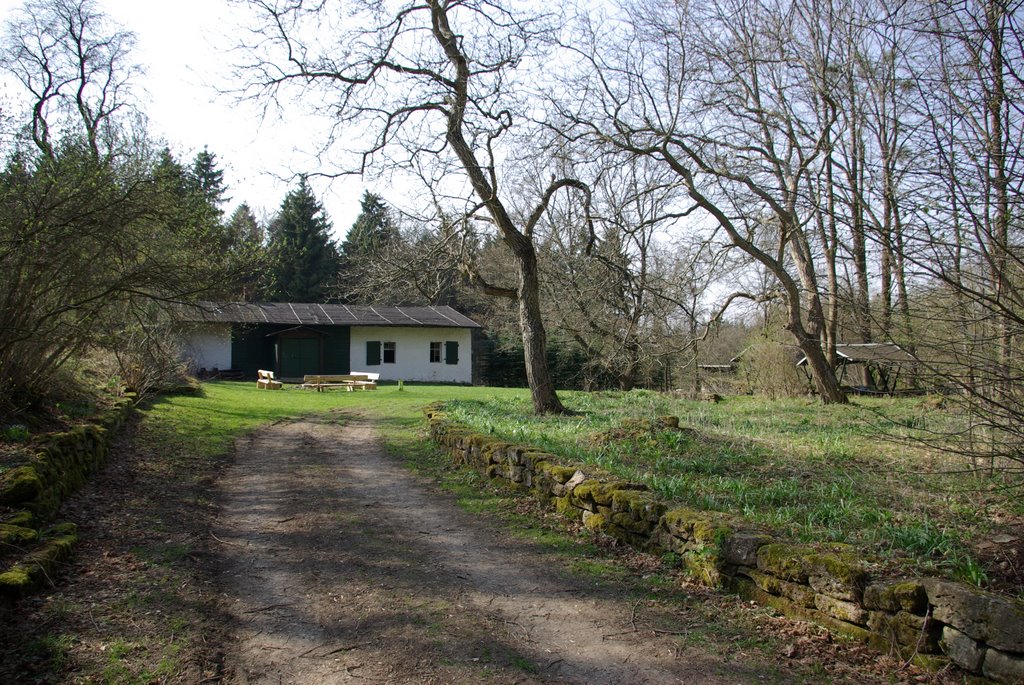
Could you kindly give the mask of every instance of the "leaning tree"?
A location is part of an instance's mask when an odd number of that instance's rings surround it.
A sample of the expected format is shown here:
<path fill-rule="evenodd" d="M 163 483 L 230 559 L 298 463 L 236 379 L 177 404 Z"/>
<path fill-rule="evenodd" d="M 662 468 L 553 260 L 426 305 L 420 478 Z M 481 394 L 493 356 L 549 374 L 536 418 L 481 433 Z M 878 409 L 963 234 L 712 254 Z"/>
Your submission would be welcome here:
<path fill-rule="evenodd" d="M 535 230 L 553 197 L 561 192 L 576 195 L 584 205 L 590 197 L 588 187 L 575 178 L 553 177 L 526 206 L 507 181 L 510 166 L 530 143 L 532 108 L 523 94 L 534 75 L 530 66 L 543 67 L 541 48 L 551 30 L 546 16 L 515 13 L 499 2 L 487 0 L 430 0 L 391 5 L 371 2 L 354 6 L 335 0 L 277 2 L 273 0 L 251 0 L 260 20 L 243 67 L 249 96 L 277 104 L 291 98 L 333 120 L 324 150 L 355 152 L 353 167 L 335 171 L 363 173 L 370 168 L 412 169 L 429 184 L 432 195 L 460 203 L 458 214 L 469 219 L 465 225 L 484 221 L 494 229 L 515 263 L 516 283 L 504 286 L 489 283 L 474 273 L 470 278 L 489 294 L 513 299 L 517 303 L 529 385 L 537 413 L 557 413 L 565 411 L 554 389 L 546 361 L 546 335 L 541 314 Z"/>

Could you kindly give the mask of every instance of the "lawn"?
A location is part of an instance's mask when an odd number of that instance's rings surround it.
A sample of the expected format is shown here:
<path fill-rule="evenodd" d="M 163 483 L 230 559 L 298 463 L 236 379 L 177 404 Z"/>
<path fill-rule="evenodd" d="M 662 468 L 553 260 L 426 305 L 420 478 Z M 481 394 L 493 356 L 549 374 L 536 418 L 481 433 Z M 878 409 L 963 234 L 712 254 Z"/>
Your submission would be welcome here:
<path fill-rule="evenodd" d="M 928 399 L 858 399 L 852 406 L 823 406 L 807 400 L 767 400 L 733 396 L 718 404 L 687 401 L 648 391 L 561 394 L 574 416 L 533 417 L 526 390 L 422 385 L 384 385 L 374 392 L 310 392 L 287 387 L 280 391 L 256 390 L 251 383 L 205 383 L 203 396 L 174 396 L 157 399 L 147 411 L 146 431 L 155 443 L 176 442 L 189 453 L 212 457 L 227 450 L 236 437 L 263 424 L 302 415 L 354 409 L 379 420 L 389 447 L 414 463 L 433 452 L 423 437 L 423 406 L 438 400 L 447 400 L 454 420 L 508 440 L 532 444 L 570 460 L 596 465 L 624 478 L 645 482 L 666 499 L 697 508 L 733 512 L 804 541 L 842 541 L 866 549 L 894 571 L 916 570 L 947 575 L 980 585 L 999 584 L 991 563 L 977 554 L 974 544 L 1005 531 L 1002 527 L 1024 514 L 1021 502 L 994 491 L 984 476 L 965 476 L 948 457 L 928 452 L 906 439 L 947 419 Z M 647 431 L 629 422 L 669 415 L 680 416 L 683 431 Z"/>

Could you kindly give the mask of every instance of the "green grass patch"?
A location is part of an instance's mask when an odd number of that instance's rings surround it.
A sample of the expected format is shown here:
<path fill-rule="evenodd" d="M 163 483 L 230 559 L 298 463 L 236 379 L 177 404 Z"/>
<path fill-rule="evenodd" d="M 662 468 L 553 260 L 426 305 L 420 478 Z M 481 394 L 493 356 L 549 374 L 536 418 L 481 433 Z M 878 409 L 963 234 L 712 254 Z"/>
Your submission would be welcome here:
<path fill-rule="evenodd" d="M 956 420 L 922 399 L 865 398 L 849 406 L 824 406 L 809 400 L 769 400 L 734 396 L 717 405 L 683 400 L 660 393 L 642 390 L 630 392 L 562 393 L 563 400 L 576 416 L 535 417 L 527 397 L 456 400 L 447 407 L 454 421 L 505 440 L 531 444 L 569 460 L 601 467 L 625 479 L 645 482 L 664 499 L 695 508 L 735 513 L 772 527 L 799 540 L 847 542 L 868 549 L 895 566 L 948 575 L 977 584 L 985 583 L 984 572 L 972 555 L 969 542 L 993 532 L 992 513 L 1012 513 L 1012 505 L 985 476 L 951 473 L 964 467 L 948 456 L 926 451 L 911 441 L 918 431 L 953 425 Z M 658 429 L 657 417 L 679 416 L 682 430 Z"/>
<path fill-rule="evenodd" d="M 984 571 L 971 554 L 969 542 L 992 532 L 992 513 L 1013 512 L 1006 499 L 988 493 L 985 479 L 943 474 L 951 465 L 948 457 L 928 452 L 905 440 L 921 430 L 940 427 L 953 420 L 921 399 L 858 398 L 851 406 L 824 406 L 812 401 L 731 397 L 719 404 L 686 401 L 653 391 L 561 393 L 574 416 L 535 417 L 526 390 L 422 385 L 384 385 L 374 392 L 313 392 L 287 386 L 281 391 L 257 390 L 252 383 L 216 382 L 204 384 L 202 394 L 158 398 L 146 409 L 144 431 L 154 445 L 194 458 L 212 459 L 227 452 L 237 437 L 268 423 L 310 415 L 336 415 L 339 421 L 350 411 L 374 417 L 390 452 L 401 455 L 411 469 L 437 477 L 470 510 L 493 510 L 495 505 L 464 472 L 453 471 L 424 436 L 423 407 L 443 399 L 455 421 L 506 440 L 530 444 L 566 459 L 598 466 L 624 478 L 646 482 L 664 499 L 696 508 L 731 512 L 770 526 L 801 541 L 827 540 L 856 544 L 896 563 L 984 584 Z M 653 430 L 617 439 L 599 439 L 610 430 L 667 415 L 679 416 L 684 430 Z"/>

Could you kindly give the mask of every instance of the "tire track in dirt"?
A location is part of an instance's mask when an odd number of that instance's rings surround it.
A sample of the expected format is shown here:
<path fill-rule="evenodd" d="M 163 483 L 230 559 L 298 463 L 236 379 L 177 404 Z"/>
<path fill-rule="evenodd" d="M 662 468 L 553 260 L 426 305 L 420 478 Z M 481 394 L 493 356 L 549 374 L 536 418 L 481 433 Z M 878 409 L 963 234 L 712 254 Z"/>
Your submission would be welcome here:
<path fill-rule="evenodd" d="M 240 442 L 237 461 L 220 479 L 221 513 L 214 531 L 225 612 L 234 620 L 234 637 L 225 656 L 225 682 L 250 683 L 693 683 L 764 683 L 772 667 L 741 655 L 728 661 L 685 647 L 677 637 L 635 631 L 635 608 L 626 597 L 594 588 L 550 568 L 548 557 L 525 544 L 513 544 L 501 533 L 467 513 L 385 453 L 368 421 L 348 419 L 346 425 L 306 420 L 270 426 Z"/>

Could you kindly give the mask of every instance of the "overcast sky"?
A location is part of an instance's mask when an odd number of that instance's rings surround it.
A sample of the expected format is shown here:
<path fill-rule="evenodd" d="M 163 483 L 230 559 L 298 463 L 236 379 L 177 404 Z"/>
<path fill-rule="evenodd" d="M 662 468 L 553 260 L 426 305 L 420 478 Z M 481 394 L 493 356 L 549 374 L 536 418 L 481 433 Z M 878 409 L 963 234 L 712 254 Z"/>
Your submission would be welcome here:
<path fill-rule="evenodd" d="M 242 201 L 247 201 L 259 217 L 274 213 L 293 182 L 293 173 L 316 171 L 310 156 L 315 140 L 310 137 L 312 122 L 293 115 L 283 122 L 275 118 L 262 121 L 255 108 L 243 106 L 227 96 L 218 95 L 216 86 L 223 86 L 232 60 L 226 51 L 237 43 L 237 29 L 243 18 L 223 0 L 176 0 L 170 3 L 153 0 L 98 0 L 100 6 L 114 21 L 137 35 L 136 61 L 146 67 L 144 110 L 150 119 L 152 135 L 165 140 L 181 161 L 187 162 L 205 145 L 217 156 L 229 187 L 229 212 Z M 375 191 L 370 180 L 344 179 L 329 184 L 315 179 L 310 181 L 333 221 L 336 237 L 342 237 L 359 213 L 359 200 L 365 187 Z M 0 18 L 5 24 L 12 10 L 21 6 L 20 0 L 0 0 Z M 388 192 L 380 192 L 388 200 Z"/>

